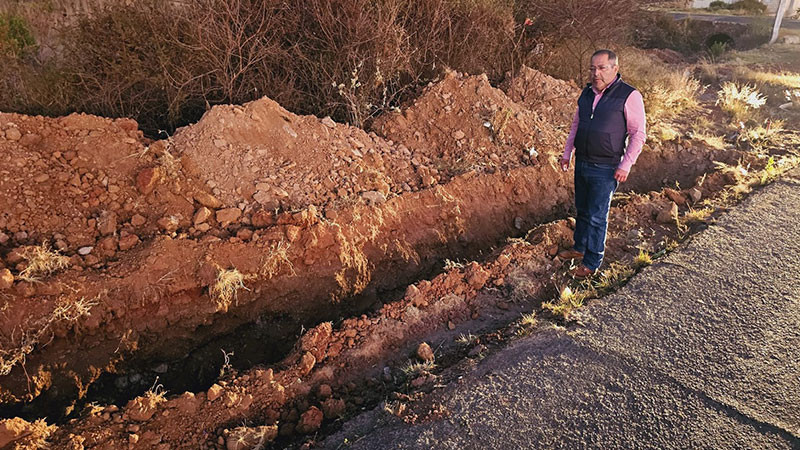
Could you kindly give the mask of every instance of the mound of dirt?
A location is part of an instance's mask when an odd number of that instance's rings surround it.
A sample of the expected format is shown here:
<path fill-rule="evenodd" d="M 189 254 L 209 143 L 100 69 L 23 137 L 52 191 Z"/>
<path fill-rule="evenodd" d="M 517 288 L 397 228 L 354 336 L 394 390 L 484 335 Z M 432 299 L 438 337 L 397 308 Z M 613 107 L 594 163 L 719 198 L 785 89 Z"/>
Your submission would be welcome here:
<path fill-rule="evenodd" d="M 506 170 L 528 164 L 535 164 L 546 160 L 547 156 L 557 153 L 559 145 L 563 145 L 566 136 L 541 115 L 515 102 L 499 89 L 493 88 L 485 76 L 466 76 L 449 70 L 442 81 L 427 87 L 424 93 L 410 106 L 397 113 L 390 113 L 378 118 L 372 127 L 380 135 L 431 159 L 438 170 L 444 174 L 451 176 L 471 170 L 482 171 L 496 169 Z"/>
<path fill-rule="evenodd" d="M 241 207 L 253 203 L 269 210 L 295 210 L 311 205 L 323 205 L 338 199 L 344 199 L 370 191 L 380 192 L 383 196 L 412 190 L 410 186 L 418 186 L 419 179 L 407 162 L 411 155 L 402 153 L 381 139 L 360 129 L 336 123 L 329 118 L 319 119 L 313 116 L 296 116 L 267 97 L 241 106 L 215 106 L 196 124 L 179 130 L 170 141 L 170 147 L 180 158 L 186 175 L 199 178 L 227 207 Z"/>
<path fill-rule="evenodd" d="M 508 73 L 506 79 L 500 86 L 513 101 L 517 102 L 538 113 L 554 126 L 561 129 L 569 129 L 581 90 L 571 81 L 557 79 L 524 65 L 517 75 L 513 77 Z"/>

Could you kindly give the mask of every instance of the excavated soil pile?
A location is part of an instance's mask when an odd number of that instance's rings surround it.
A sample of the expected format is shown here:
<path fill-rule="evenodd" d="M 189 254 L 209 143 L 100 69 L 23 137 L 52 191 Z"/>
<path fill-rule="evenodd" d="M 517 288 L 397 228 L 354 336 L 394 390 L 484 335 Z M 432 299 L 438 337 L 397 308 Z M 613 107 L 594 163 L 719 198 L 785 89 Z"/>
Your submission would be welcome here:
<path fill-rule="evenodd" d="M 441 82 L 431 85 L 412 105 L 398 113 L 390 113 L 378 118 L 372 126 L 378 134 L 432 160 L 437 169 L 451 176 L 471 170 L 506 170 L 538 162 L 540 154 L 551 154 L 558 150 L 559 144 L 563 145 L 565 134 L 556 128 L 559 121 L 515 102 L 502 91 L 491 86 L 486 76 L 464 76 L 455 72 L 447 72 Z"/>
<path fill-rule="evenodd" d="M 198 124 L 180 130 L 170 139 L 154 142 L 143 139 L 134 122 L 73 115 L 60 119 L 0 114 L 3 167 L 0 224 L 1 304 L 0 327 L 0 402 L 5 407 L 24 404 L 58 418 L 104 373 L 124 373 L 137 365 L 179 360 L 207 341 L 255 320 L 308 326 L 375 303 L 379 292 L 404 286 L 446 259 L 474 255 L 505 237 L 565 212 L 570 199 L 569 182 L 554 164 L 563 134 L 489 85 L 484 78 L 449 74 L 401 117 L 417 117 L 420 126 L 435 137 L 423 146 L 407 145 L 325 119 L 295 116 L 267 98 L 241 106 L 218 106 L 209 111 Z M 431 101 L 447 98 L 453 115 L 444 115 Z M 126 382 L 119 389 L 143 389 Z"/>
<path fill-rule="evenodd" d="M 528 67 L 524 65 L 517 75 L 513 77 L 508 74 L 505 81 L 500 86 L 512 100 L 529 108 L 537 111 L 553 124 L 562 127 L 569 127 L 577 106 L 577 99 L 582 91 L 572 81 L 560 80 Z"/>
<path fill-rule="evenodd" d="M 169 399 L 156 387 L 126 405 L 89 406 L 82 418 L 55 431 L 58 448 L 250 448 L 284 435 L 315 432 L 323 421 L 358 407 L 381 380 L 365 387 L 356 385 L 422 334 L 474 318 L 488 308 L 502 308 L 493 295 L 523 267 L 534 280 L 527 295 L 545 295 L 552 289 L 553 249 L 568 242 L 571 231 L 563 220 L 529 232 L 528 242 L 508 245 L 483 265 L 472 263 L 410 286 L 401 300 L 386 305 L 383 293 L 405 287 L 439 267 L 443 259 L 472 258 L 542 222 L 564 216 L 571 202 L 571 177 L 557 168 L 572 106 L 558 106 L 557 98 L 575 88 L 526 70 L 506 88 L 532 110 L 489 85 L 485 77 L 448 73 L 405 110 L 376 119 L 373 134 L 321 118 L 295 116 L 267 98 L 239 106 L 218 106 L 168 140 L 144 141 L 134 122 L 75 115 L 59 119 L 0 114 L 0 352 L 0 407 L 19 412 L 21 404 L 35 416 L 62 417 L 102 374 L 119 373 L 120 398 L 149 387 L 126 373 L 153 366 L 153 376 L 185 371 L 181 362 L 206 343 L 255 322 L 274 332 L 263 340 L 264 360 L 283 361 L 272 368 L 255 368 L 239 377 L 224 378 L 203 393 L 171 391 Z M 708 149 L 690 141 L 677 141 L 647 149 L 630 183 L 639 189 L 660 184 L 653 175 L 695 177 L 711 164 Z M 0 421 L 0 438 L 21 443 L 54 432 L 43 423 Z M 310 329 L 286 356 L 277 343 L 302 325 Z M 611 228 L 610 251 L 631 252 Z M 343 316 L 353 316 L 335 328 L 329 322 Z M 391 383 L 397 377 L 390 371 L 377 375 Z M 649 205 L 631 213 L 653 215 Z M 255 428 L 235 428 L 243 423 L 264 424 Z M 736 158 L 732 151 L 713 159 Z"/>

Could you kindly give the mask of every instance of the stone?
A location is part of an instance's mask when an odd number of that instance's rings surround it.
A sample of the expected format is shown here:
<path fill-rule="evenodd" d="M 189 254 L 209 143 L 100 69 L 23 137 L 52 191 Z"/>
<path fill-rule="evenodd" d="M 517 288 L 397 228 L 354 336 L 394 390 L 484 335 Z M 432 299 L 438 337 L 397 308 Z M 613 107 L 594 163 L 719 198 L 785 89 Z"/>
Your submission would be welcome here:
<path fill-rule="evenodd" d="M 262 228 L 274 225 L 276 222 L 275 218 L 271 212 L 264 210 L 259 210 L 252 214 L 251 219 L 251 225 L 257 228 Z"/>
<path fill-rule="evenodd" d="M 696 203 L 700 201 L 702 197 L 702 193 L 698 188 L 694 187 L 690 189 L 687 192 L 689 196 L 693 203 Z"/>
<path fill-rule="evenodd" d="M 78 249 L 78 251 L 77 251 L 79 255 L 84 256 L 88 255 L 92 252 L 93 248 L 92 246 L 86 246 Z"/>
<path fill-rule="evenodd" d="M 329 128 L 333 129 L 334 127 L 335 129 L 336 125 L 334 121 L 328 116 L 327 116 L 321 120 L 322 123 Z"/>
<path fill-rule="evenodd" d="M 116 232 L 117 228 L 117 216 L 114 212 L 104 211 L 101 215 L 98 221 L 97 227 L 99 232 L 104 236 L 112 235 Z"/>
<path fill-rule="evenodd" d="M 203 206 L 213 209 L 221 208 L 222 202 L 213 195 L 209 193 L 205 192 L 196 192 L 193 196 L 196 201 Z"/>
<path fill-rule="evenodd" d="M 146 218 L 140 214 L 136 214 L 132 216 L 131 221 L 130 220 L 132 226 L 138 227 L 144 225 L 146 222 Z"/>
<path fill-rule="evenodd" d="M 14 141 L 18 141 L 21 137 L 22 136 L 20 131 L 15 127 L 11 127 L 5 131 L 5 135 L 7 140 Z"/>
<path fill-rule="evenodd" d="M 118 245 L 120 251 L 126 251 L 136 246 L 140 241 L 137 235 L 133 234 L 130 234 L 120 238 Z"/>
<path fill-rule="evenodd" d="M 482 268 L 479 264 L 473 262 L 468 266 L 467 271 L 467 282 L 472 289 L 479 290 L 486 284 L 490 277 L 490 273 Z"/>
<path fill-rule="evenodd" d="M 378 191 L 368 191 L 361 194 L 362 197 L 370 204 L 374 205 L 384 203 L 386 200 L 386 196 L 382 192 Z"/>
<path fill-rule="evenodd" d="M 194 215 L 193 220 L 193 224 L 196 226 L 205 222 L 211 217 L 212 211 L 208 208 L 204 206 L 198 208 Z"/>
<path fill-rule="evenodd" d="M 309 434 L 314 432 L 320 428 L 323 418 L 323 412 L 313 405 L 305 412 L 301 416 L 297 428 L 300 433 Z"/>
<path fill-rule="evenodd" d="M 252 238 L 254 234 L 253 230 L 252 230 L 248 228 L 242 228 L 237 232 L 236 237 L 244 242 L 248 241 Z"/>
<path fill-rule="evenodd" d="M 49 176 L 48 174 L 44 173 L 45 174 L 41 174 L 33 178 L 33 181 L 38 183 L 42 183 L 48 181 L 50 177 Z"/>
<path fill-rule="evenodd" d="M 10 237 L 6 234 L 2 232 L 0 232 L 0 245 L 3 245 L 7 243 L 10 239 Z"/>
<path fill-rule="evenodd" d="M 667 224 L 673 224 L 677 222 L 678 216 L 678 207 L 676 203 L 670 201 L 670 204 L 665 207 L 658 212 L 656 219 L 658 223 Z"/>
<path fill-rule="evenodd" d="M 300 363 L 300 367 L 299 367 L 301 375 L 306 375 L 310 373 L 316 363 L 316 359 L 310 352 L 306 352 L 302 357 Z"/>
<path fill-rule="evenodd" d="M 222 227 L 225 227 L 232 223 L 236 222 L 242 214 L 241 210 L 237 208 L 227 208 L 216 211 L 216 219 Z"/>
<path fill-rule="evenodd" d="M 150 167 L 142 170 L 137 174 L 135 183 L 137 189 L 141 194 L 146 195 L 150 194 L 155 188 L 159 181 L 161 176 L 159 167 Z"/>
<path fill-rule="evenodd" d="M 207 393 L 207 397 L 208 401 L 212 402 L 218 398 L 220 397 L 223 392 L 223 388 L 218 384 L 215 383 L 208 389 Z"/>
<path fill-rule="evenodd" d="M 12 287 L 14 282 L 14 277 L 10 270 L 6 268 L 0 270 L 0 291 L 8 289 Z"/>
<path fill-rule="evenodd" d="M 461 140 L 465 138 L 465 133 L 461 130 L 457 130 L 453 133 L 452 137 L 456 140 Z"/>
<path fill-rule="evenodd" d="M 174 232 L 178 229 L 179 223 L 179 219 L 175 216 L 164 216 L 157 221 L 158 227 L 166 232 L 170 233 Z"/>
<path fill-rule="evenodd" d="M 253 196 L 254 200 L 260 204 L 266 209 L 273 210 L 280 207 L 280 204 L 279 200 L 275 198 L 267 192 L 261 191 L 257 191 Z"/>
<path fill-rule="evenodd" d="M 675 190 L 667 187 L 664 191 L 665 196 L 671 200 L 678 205 L 686 205 L 686 198 L 679 192 Z"/>
<path fill-rule="evenodd" d="M 416 354 L 418 358 L 424 361 L 434 361 L 435 357 L 433 352 L 429 344 L 425 342 L 419 344 L 417 349 Z"/>

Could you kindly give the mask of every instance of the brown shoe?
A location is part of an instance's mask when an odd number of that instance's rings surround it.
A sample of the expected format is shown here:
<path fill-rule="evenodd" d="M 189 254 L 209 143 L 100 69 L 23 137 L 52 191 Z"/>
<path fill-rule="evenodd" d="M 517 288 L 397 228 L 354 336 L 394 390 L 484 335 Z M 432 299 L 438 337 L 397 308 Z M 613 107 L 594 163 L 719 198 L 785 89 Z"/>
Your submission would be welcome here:
<path fill-rule="evenodd" d="M 579 266 L 571 270 L 570 269 L 570 274 L 573 278 L 578 279 L 584 279 L 592 276 L 596 274 L 597 270 L 592 270 L 582 264 L 579 265 Z"/>
<path fill-rule="evenodd" d="M 559 258 L 560 258 L 564 260 L 573 259 L 579 259 L 583 258 L 583 253 L 577 251 L 573 249 L 566 249 L 568 250 L 563 250 L 559 252 L 558 253 Z"/>

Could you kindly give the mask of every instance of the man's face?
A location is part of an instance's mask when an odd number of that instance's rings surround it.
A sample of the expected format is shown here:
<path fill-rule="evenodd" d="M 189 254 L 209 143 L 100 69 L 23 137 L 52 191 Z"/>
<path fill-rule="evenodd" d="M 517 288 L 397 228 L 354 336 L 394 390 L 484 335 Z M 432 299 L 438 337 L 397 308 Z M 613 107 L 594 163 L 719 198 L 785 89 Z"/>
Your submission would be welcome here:
<path fill-rule="evenodd" d="M 614 81 L 618 73 L 618 66 L 614 63 L 610 62 L 607 55 L 603 54 L 594 56 L 591 60 L 590 72 L 592 83 L 594 89 L 601 92 L 610 84 Z"/>

